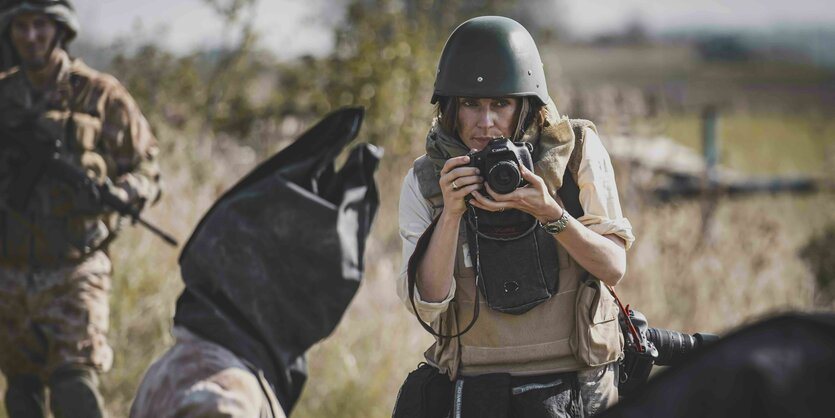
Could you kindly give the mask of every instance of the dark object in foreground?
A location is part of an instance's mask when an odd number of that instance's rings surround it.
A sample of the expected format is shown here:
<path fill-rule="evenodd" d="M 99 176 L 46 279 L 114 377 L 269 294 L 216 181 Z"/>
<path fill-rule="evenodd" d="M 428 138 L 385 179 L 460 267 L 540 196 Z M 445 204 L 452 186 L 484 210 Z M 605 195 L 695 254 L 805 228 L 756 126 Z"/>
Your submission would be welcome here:
<path fill-rule="evenodd" d="M 680 365 L 666 370 L 655 377 L 635 396 L 622 399 L 620 403 L 600 416 L 605 418 L 626 417 L 667 417 L 671 418 L 710 417 L 786 417 L 807 418 L 832 415 L 831 397 L 835 389 L 835 314 L 790 314 L 769 319 L 743 328 L 695 353 Z"/>
<path fill-rule="evenodd" d="M 290 414 L 306 379 L 305 351 L 332 332 L 358 289 L 364 271 L 363 258 L 365 242 L 378 206 L 378 195 L 373 175 L 382 152 L 371 144 L 356 145 L 338 173 L 334 167 L 334 159 L 358 133 L 364 113 L 363 108 L 348 108 L 330 114 L 284 150 L 263 163 L 221 197 L 202 219 L 182 251 L 179 261 L 186 288 L 177 303 L 174 323 L 229 350 L 247 362 L 268 381 L 286 414 Z"/>
<path fill-rule="evenodd" d="M 624 334 L 624 358 L 621 362 L 619 369 L 619 382 L 618 389 L 620 398 L 630 396 L 639 391 L 645 385 L 654 365 L 665 366 L 672 366 L 682 363 L 691 355 L 707 343 L 720 339 L 716 334 L 698 333 L 692 335 L 676 331 L 649 327 L 645 316 L 641 312 L 628 308 L 629 322 L 626 322 L 622 312 L 619 317 L 621 329 Z M 630 324 L 638 334 L 630 333 Z"/>

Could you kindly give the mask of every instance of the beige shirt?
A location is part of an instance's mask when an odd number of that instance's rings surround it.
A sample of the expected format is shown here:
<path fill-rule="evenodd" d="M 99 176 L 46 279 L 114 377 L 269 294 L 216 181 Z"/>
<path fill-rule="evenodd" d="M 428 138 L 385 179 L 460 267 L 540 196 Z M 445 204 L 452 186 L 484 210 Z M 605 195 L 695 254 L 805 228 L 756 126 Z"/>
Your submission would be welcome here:
<path fill-rule="evenodd" d="M 577 220 L 591 230 L 602 235 L 614 234 L 624 239 L 626 249 L 630 248 L 635 239 L 630 222 L 623 215 L 620 204 L 611 160 L 599 137 L 593 130 L 586 128 L 586 132 L 582 157 L 578 173 L 579 199 L 585 214 Z M 402 186 L 399 207 L 400 234 L 402 243 L 402 266 L 398 279 L 397 288 L 398 296 L 411 312 L 412 308 L 409 301 L 406 268 L 419 238 L 432 221 L 432 207 L 420 192 L 418 180 L 411 168 L 406 175 Z M 455 293 L 456 281 L 451 279 L 450 291 L 446 298 L 439 302 L 428 302 L 423 300 L 415 288 L 415 304 L 422 319 L 430 323 L 446 310 Z"/>

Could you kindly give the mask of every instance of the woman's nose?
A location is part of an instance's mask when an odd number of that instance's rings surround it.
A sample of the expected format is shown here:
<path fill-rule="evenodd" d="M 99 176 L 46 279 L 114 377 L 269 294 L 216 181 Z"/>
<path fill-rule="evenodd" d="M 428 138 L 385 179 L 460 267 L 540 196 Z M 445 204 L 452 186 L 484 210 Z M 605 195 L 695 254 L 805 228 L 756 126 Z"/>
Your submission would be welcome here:
<path fill-rule="evenodd" d="M 479 128 L 490 128 L 495 124 L 494 121 L 495 113 L 488 107 L 482 107 L 479 112 L 478 125 Z"/>

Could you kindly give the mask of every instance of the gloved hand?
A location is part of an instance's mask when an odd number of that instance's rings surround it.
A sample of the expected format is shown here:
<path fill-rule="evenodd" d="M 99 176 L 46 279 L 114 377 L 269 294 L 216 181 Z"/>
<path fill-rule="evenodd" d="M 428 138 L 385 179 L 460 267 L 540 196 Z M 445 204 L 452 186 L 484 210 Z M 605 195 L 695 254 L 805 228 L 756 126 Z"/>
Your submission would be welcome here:
<path fill-rule="evenodd" d="M 115 184 L 109 179 L 111 178 L 106 178 L 104 185 L 103 185 L 109 193 L 118 198 L 121 202 L 126 204 L 130 204 L 130 195 L 126 189 Z"/>

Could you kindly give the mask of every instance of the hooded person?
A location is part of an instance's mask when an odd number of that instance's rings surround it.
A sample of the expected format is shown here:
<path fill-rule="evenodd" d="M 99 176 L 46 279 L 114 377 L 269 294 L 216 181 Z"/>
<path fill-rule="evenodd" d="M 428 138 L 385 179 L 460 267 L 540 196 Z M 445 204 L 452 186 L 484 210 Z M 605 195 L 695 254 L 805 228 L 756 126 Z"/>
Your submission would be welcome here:
<path fill-rule="evenodd" d="M 373 175 L 382 152 L 371 145 L 356 145 L 339 171 L 334 171 L 334 159 L 359 130 L 363 115 L 362 108 L 348 108 L 330 114 L 281 152 L 266 161 L 226 193 L 201 220 L 179 258 L 185 289 L 178 300 L 174 320 L 175 345 L 149 367 L 138 390 L 129 415 L 133 418 L 185 417 L 283 417 L 290 414 L 306 380 L 305 350 L 332 332 L 357 290 L 364 271 L 363 257 L 365 244 L 379 202 Z"/>
<path fill-rule="evenodd" d="M 617 322 L 617 309 L 610 288 L 624 276 L 626 251 L 635 239 L 629 221 L 622 215 L 611 162 L 592 122 L 562 118 L 548 93 L 544 67 L 532 35 L 515 20 L 497 16 L 482 16 L 465 21 L 451 33 L 441 53 L 431 102 L 438 106 L 426 139 L 426 154 L 417 159 L 404 178 L 400 200 L 400 231 L 403 247 L 403 265 L 397 288 L 403 302 L 437 340 L 425 353 L 426 364 L 411 374 L 403 385 L 394 413 L 395 417 L 437 416 L 476 417 L 574 417 L 594 414 L 616 401 L 615 368 L 624 343 Z"/>
<path fill-rule="evenodd" d="M 130 93 L 114 77 L 91 68 L 65 50 L 80 28 L 69 0 L 3 0 L 5 7 L 0 15 L 0 66 L 12 67 L 0 74 L 0 325 L 0 369 L 6 378 L 5 406 L 11 418 L 44 417 L 51 411 L 55 417 L 103 417 L 105 404 L 99 391 L 98 376 L 111 368 L 114 354 L 107 340 L 112 266 L 108 248 L 117 237 L 123 220 L 106 201 L 128 208 L 137 213 L 160 198 L 157 138 Z"/>

